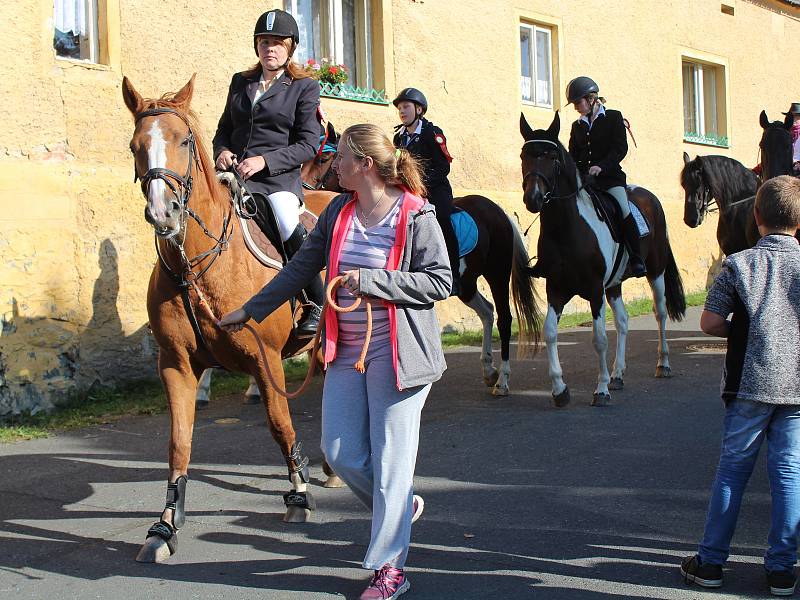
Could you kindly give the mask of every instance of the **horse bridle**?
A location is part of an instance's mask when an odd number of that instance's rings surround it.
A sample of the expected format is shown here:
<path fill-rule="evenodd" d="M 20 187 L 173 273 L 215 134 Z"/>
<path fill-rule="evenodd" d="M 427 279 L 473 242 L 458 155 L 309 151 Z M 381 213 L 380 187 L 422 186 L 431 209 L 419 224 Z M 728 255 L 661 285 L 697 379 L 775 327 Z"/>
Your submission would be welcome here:
<path fill-rule="evenodd" d="M 552 200 L 559 200 L 568 199 L 577 196 L 578 193 L 586 187 L 587 182 L 583 182 L 575 191 L 565 195 L 556 195 L 557 187 L 557 178 L 563 167 L 562 162 L 557 158 L 553 158 L 555 173 L 553 181 L 546 175 L 534 169 L 523 174 L 523 188 L 529 178 L 533 176 L 543 179 L 549 189 L 544 194 L 543 205 L 547 204 Z M 551 140 L 541 139 L 528 140 L 523 143 L 523 148 L 529 144 L 547 144 L 553 146 L 556 150 L 560 150 L 559 145 Z"/>
<path fill-rule="evenodd" d="M 150 183 L 157 179 L 162 180 L 170 189 L 181 206 L 180 222 L 183 236 L 180 242 L 173 242 L 180 254 L 183 268 L 180 274 L 175 273 L 168 265 L 161 252 L 158 242 L 158 236 L 155 237 L 155 245 L 160 264 L 173 281 L 182 289 L 186 289 L 201 277 L 213 264 L 216 259 L 228 246 L 233 233 L 230 210 L 223 220 L 222 231 L 218 237 L 211 233 L 201 218 L 188 206 L 193 188 L 193 166 L 195 162 L 202 171 L 202 166 L 198 158 L 196 139 L 188 118 L 177 110 L 165 106 L 142 111 L 135 116 L 136 124 L 145 117 L 166 114 L 175 115 L 187 125 L 189 153 L 186 175 L 182 176 L 172 170 L 161 167 L 150 168 L 143 176 L 139 175 L 134 163 L 134 182 L 141 180 L 142 193 L 146 197 Z M 211 249 L 189 259 L 185 253 L 186 227 L 187 216 L 191 217 L 199 226 L 206 236 L 214 240 L 215 244 Z M 212 259 L 198 273 L 193 270 L 210 255 Z"/>

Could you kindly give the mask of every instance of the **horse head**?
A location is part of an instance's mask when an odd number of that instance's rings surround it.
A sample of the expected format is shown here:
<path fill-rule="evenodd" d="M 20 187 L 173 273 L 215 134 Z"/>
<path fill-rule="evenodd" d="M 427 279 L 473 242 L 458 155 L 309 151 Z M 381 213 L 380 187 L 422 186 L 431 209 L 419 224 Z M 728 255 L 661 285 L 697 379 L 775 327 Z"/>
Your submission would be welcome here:
<path fill-rule="evenodd" d="M 134 158 L 134 181 L 141 180 L 142 192 L 146 199 L 145 218 L 153 227 L 157 236 L 166 239 L 175 237 L 184 228 L 187 206 L 192 189 L 195 164 L 199 164 L 198 147 L 192 125 L 195 120 L 189 109 L 193 92 L 195 75 L 175 94 L 165 96 L 158 100 L 144 99 L 126 76 L 123 80 L 122 91 L 125 103 L 135 120 L 135 129 L 129 146 Z"/>
<path fill-rule="evenodd" d="M 339 185 L 338 178 L 331 168 L 335 157 L 339 140 L 339 136 L 330 120 L 326 128 L 326 132 L 321 138 L 320 143 L 322 144 L 316 156 L 302 165 L 301 170 L 301 178 L 306 189 L 339 192 L 345 191 Z"/>
<path fill-rule="evenodd" d="M 538 213 L 552 200 L 574 196 L 577 190 L 576 170 L 572 159 L 558 139 L 560 128 L 560 118 L 557 110 L 552 122 L 547 130 L 533 130 L 529 125 L 523 113 L 520 118 L 520 131 L 524 140 L 521 153 L 523 200 L 526 207 L 531 213 Z"/>
<path fill-rule="evenodd" d="M 763 109 L 760 114 L 760 124 L 763 130 L 760 146 L 762 171 L 762 180 L 766 180 L 779 175 L 792 174 L 792 156 L 791 123 L 787 120 L 770 122 L 765 111 Z"/>
<path fill-rule="evenodd" d="M 700 156 L 691 161 L 688 153 L 683 153 L 684 166 L 680 174 L 681 185 L 685 192 L 684 223 L 692 229 L 702 224 L 708 210 L 710 198 L 710 189 L 704 178 L 703 164 Z"/>

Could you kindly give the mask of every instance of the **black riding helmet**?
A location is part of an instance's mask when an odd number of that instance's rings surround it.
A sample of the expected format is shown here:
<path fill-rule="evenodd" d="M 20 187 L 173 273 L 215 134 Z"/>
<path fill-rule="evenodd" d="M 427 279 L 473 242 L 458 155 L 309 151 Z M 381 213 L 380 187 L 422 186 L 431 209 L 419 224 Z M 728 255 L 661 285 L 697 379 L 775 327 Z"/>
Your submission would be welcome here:
<path fill-rule="evenodd" d="M 586 76 L 580 76 L 573 79 L 568 83 L 566 90 L 567 99 L 569 103 L 573 103 L 577 101 L 591 93 L 599 93 L 599 88 L 595 81 Z"/>
<path fill-rule="evenodd" d="M 299 29 L 296 21 L 292 15 L 280 9 L 275 9 L 264 13 L 257 20 L 254 30 L 254 36 L 253 40 L 255 53 L 258 54 L 257 47 L 257 40 L 258 36 L 267 35 L 271 35 L 283 38 L 291 38 L 293 42 L 292 50 L 288 56 L 291 57 L 299 41 Z"/>
<path fill-rule="evenodd" d="M 422 116 L 426 113 L 428 106 L 427 100 L 422 92 L 418 89 L 409 87 L 402 90 L 393 101 L 393 105 L 396 107 L 401 101 L 408 101 L 414 103 L 422 108 Z"/>

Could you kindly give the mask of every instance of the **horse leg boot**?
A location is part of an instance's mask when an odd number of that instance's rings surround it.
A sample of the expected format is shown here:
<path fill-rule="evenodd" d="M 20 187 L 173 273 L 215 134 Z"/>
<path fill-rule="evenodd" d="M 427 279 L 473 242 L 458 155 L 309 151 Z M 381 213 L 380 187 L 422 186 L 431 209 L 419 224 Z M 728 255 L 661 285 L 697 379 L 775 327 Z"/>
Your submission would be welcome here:
<path fill-rule="evenodd" d="M 305 522 L 311 519 L 311 512 L 317 508 L 312 494 L 306 490 L 309 479 L 308 458 L 301 453 L 302 447 L 301 442 L 295 442 L 292 446 L 290 455 L 285 457 L 289 473 L 289 479 L 293 486 L 292 490 L 283 495 L 284 500 L 287 510 L 284 518 L 284 522 Z"/>
<path fill-rule="evenodd" d="M 321 311 L 324 300 L 324 287 L 321 279 L 318 275 L 303 291 L 304 299 L 302 316 L 297 324 L 295 334 L 300 339 L 314 338 L 321 316 Z M 308 234 L 305 227 L 299 223 L 288 239 L 282 243 L 287 263 L 301 247 Z"/>
<path fill-rule="evenodd" d="M 628 215 L 623 221 L 623 231 L 626 245 L 629 255 L 629 265 L 632 276 L 637 277 L 644 277 L 647 273 L 645 265 L 641 257 L 640 244 L 640 238 L 638 228 L 632 215 Z"/>
<path fill-rule="evenodd" d="M 144 562 L 148 563 L 161 562 L 176 552 L 178 543 L 177 532 L 185 523 L 185 498 L 188 479 L 187 475 L 182 475 L 173 482 L 167 484 L 167 488 L 165 508 L 161 520 L 153 524 L 147 532 L 146 541 L 136 558 L 137 562 Z M 171 522 L 166 516 L 167 511 L 171 511 Z"/>

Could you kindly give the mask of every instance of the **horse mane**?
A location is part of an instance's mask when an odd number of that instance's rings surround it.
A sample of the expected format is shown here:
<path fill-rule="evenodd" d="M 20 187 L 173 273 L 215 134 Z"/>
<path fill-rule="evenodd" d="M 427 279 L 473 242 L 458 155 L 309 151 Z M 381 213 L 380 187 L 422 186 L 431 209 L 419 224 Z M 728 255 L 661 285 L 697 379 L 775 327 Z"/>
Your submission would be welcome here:
<path fill-rule="evenodd" d="M 203 128 L 195 112 L 191 109 L 185 110 L 174 99 L 177 93 L 165 93 L 159 99 L 144 98 L 142 111 L 159 108 L 167 108 L 173 110 L 186 119 L 194 135 L 199 165 L 210 193 L 214 201 L 225 203 L 229 202 L 228 193 L 218 181 L 216 177 L 215 165 L 207 151 L 202 132 Z"/>
<path fill-rule="evenodd" d="M 681 172 L 681 183 L 685 190 L 690 182 L 689 177 L 692 172 L 701 171 L 711 191 L 711 195 L 719 202 L 727 200 L 732 202 L 749 197 L 755 194 L 758 183 L 755 173 L 736 160 L 725 156 L 717 155 L 698 157 L 686 164 Z"/>

